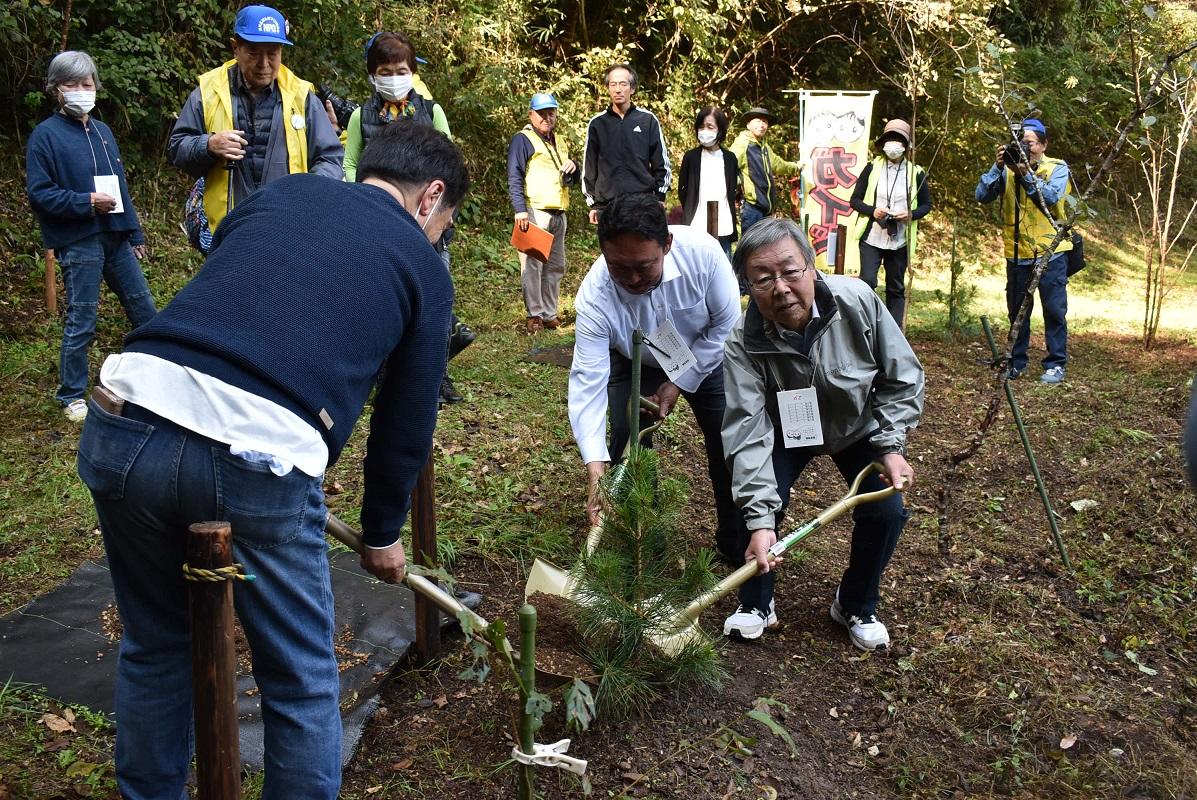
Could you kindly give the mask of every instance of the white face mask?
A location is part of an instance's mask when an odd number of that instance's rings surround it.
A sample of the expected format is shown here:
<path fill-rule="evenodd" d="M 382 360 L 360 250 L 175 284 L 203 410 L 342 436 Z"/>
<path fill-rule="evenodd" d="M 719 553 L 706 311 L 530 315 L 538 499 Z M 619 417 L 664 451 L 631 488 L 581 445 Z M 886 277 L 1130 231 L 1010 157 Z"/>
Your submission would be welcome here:
<path fill-rule="evenodd" d="M 392 102 L 399 102 L 407 97 L 413 86 L 413 74 L 405 74 L 404 75 L 382 76 L 371 77 L 371 81 L 374 87 L 385 100 Z"/>
<path fill-rule="evenodd" d="M 889 141 L 884 144 L 882 149 L 884 154 L 889 158 L 895 160 L 901 157 L 904 153 L 906 149 L 904 145 L 898 142 L 893 141 Z"/>
<path fill-rule="evenodd" d="M 63 98 L 63 108 L 65 112 L 74 117 L 81 117 L 89 113 L 95 106 L 96 90 L 59 90 Z"/>
<path fill-rule="evenodd" d="M 717 140 L 717 132 L 706 129 L 700 129 L 697 133 L 697 138 L 700 144 L 704 146 L 710 146 Z"/>
<path fill-rule="evenodd" d="M 421 225 L 421 230 L 426 232 L 427 225 L 436 214 L 443 198 L 443 193 L 438 195 L 429 213 Z M 435 244 L 440 238 L 443 233 L 443 230 L 437 235 L 436 239 L 429 238 L 430 244 Z"/>

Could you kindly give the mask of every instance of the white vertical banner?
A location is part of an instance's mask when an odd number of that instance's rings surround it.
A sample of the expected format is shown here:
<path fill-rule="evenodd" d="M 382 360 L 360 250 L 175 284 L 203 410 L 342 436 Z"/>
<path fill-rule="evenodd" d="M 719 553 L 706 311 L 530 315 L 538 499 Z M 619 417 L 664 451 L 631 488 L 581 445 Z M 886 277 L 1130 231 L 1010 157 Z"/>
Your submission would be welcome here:
<path fill-rule="evenodd" d="M 839 224 L 846 225 L 848 235 L 836 245 L 845 251 L 845 274 L 856 274 L 859 270 L 859 249 L 852 240 L 851 232 L 854 213 L 849 203 L 856 180 L 867 162 L 872 108 L 876 91 L 863 92 L 802 90 L 799 94 L 800 150 L 802 159 L 809 163 L 810 180 L 807 186 L 802 212 L 803 224 L 816 254 L 816 267 L 829 272 L 835 265 L 827 263 L 829 235 Z"/>

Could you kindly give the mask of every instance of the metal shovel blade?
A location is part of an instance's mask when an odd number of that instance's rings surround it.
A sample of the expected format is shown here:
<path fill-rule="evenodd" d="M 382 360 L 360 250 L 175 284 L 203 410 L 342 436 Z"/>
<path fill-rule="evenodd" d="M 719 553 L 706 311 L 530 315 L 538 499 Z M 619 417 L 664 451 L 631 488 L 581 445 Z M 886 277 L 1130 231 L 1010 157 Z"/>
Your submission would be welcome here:
<path fill-rule="evenodd" d="M 526 600 L 535 594 L 539 593 L 569 598 L 576 587 L 575 581 L 569 576 L 568 572 L 543 559 L 537 558 L 533 563 L 527 579 L 524 596 Z"/>

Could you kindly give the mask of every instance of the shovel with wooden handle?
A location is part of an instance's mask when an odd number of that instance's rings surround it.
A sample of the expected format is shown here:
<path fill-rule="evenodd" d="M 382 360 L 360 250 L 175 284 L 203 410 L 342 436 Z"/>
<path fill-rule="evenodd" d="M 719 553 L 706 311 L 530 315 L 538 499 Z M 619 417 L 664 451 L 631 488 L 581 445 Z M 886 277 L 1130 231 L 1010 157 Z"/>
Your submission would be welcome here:
<path fill-rule="evenodd" d="M 719 582 L 716 586 L 699 596 L 673 618 L 649 634 L 649 640 L 665 654 L 671 656 L 678 654 L 689 644 L 701 642 L 704 636 L 698 626 L 698 620 L 702 613 L 726 594 L 738 588 L 758 573 L 759 566 L 755 560 L 739 568 Z M 837 502 L 775 543 L 768 551 L 772 562 L 808 536 L 850 509 L 889 497 L 897 491 L 893 486 L 862 494 L 857 494 L 862 483 L 872 470 L 884 475 L 884 469 L 881 464 L 874 462 L 867 466 L 857 475 L 847 493 Z"/>
<path fill-rule="evenodd" d="M 529 572 L 525 588 L 525 600 L 538 592 L 572 599 L 576 586 L 576 580 L 569 572 L 553 564 L 546 559 L 536 558 Z M 601 522 L 591 527 L 585 542 L 584 551 L 586 556 L 592 555 L 601 537 Z M 612 469 L 613 490 L 617 492 L 623 475 L 623 462 Z M 637 439 L 641 443 L 662 424 L 659 420 L 638 432 Z M 640 407 L 655 414 L 659 412 L 659 405 L 641 396 Z"/>
<path fill-rule="evenodd" d="M 403 581 L 409 588 L 423 596 L 443 611 L 455 618 L 463 615 L 469 619 L 472 625 L 475 638 L 491 647 L 491 639 L 485 634 L 489 626 L 488 621 L 466 606 L 436 584 L 422 576 L 407 572 Z M 330 513 L 327 520 L 325 529 L 327 533 L 361 555 L 364 547 L 361 534 Z M 505 637 L 498 642 L 501 653 L 518 661 L 519 653 L 511 645 Z"/>

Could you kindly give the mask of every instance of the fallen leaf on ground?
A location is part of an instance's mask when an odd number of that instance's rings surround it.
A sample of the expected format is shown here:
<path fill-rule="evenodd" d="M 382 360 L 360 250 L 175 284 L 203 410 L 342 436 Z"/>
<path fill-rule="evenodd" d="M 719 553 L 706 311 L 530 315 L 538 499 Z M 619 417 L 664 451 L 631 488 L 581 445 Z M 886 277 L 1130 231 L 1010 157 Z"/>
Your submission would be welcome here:
<path fill-rule="evenodd" d="M 1072 501 L 1070 504 L 1074 511 L 1080 513 L 1096 507 L 1099 505 L 1097 501 L 1090 499 L 1079 499 L 1081 500 Z"/>
<path fill-rule="evenodd" d="M 414 762 L 412 758 L 406 758 L 391 765 L 391 769 L 397 772 L 405 770 L 412 766 Z"/>
<path fill-rule="evenodd" d="M 45 713 L 40 720 L 42 724 L 46 725 L 49 729 L 57 733 L 76 732 L 75 727 L 66 718 L 50 713 Z"/>
<path fill-rule="evenodd" d="M 1071 734 L 1071 733 L 1064 736 L 1060 741 L 1059 745 L 1062 750 L 1066 750 L 1074 746 L 1078 738 L 1076 734 Z"/>

